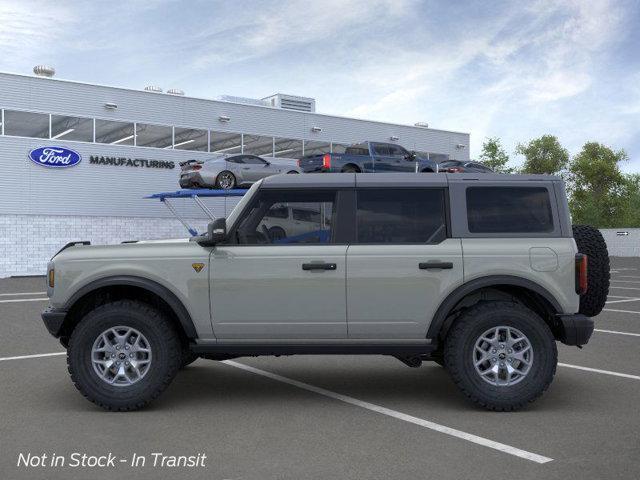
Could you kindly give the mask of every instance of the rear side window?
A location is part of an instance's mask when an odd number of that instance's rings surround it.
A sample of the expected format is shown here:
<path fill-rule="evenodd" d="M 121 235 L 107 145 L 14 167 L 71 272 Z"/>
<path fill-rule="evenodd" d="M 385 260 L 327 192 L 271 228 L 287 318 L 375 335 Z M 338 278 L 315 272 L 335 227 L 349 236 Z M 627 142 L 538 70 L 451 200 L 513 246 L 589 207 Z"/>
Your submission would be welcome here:
<path fill-rule="evenodd" d="M 466 189 L 466 198 L 469 233 L 542 233 L 554 231 L 553 217 L 548 189 L 541 187 L 471 187 Z"/>
<path fill-rule="evenodd" d="M 438 243 L 446 238 L 446 227 L 444 193 L 443 189 L 395 189 L 372 190 L 362 189 L 357 192 L 357 243 L 363 244 L 432 243 Z"/>

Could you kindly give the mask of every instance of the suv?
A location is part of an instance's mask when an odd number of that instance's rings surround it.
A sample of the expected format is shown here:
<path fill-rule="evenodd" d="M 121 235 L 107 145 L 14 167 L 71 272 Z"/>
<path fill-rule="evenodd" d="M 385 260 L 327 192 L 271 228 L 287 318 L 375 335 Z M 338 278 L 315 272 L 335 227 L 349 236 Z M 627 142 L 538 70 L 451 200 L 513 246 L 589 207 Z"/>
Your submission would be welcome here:
<path fill-rule="evenodd" d="M 166 388 L 180 368 L 200 357 L 219 361 L 241 356 L 308 354 L 380 354 L 394 356 L 412 368 L 430 359 L 444 366 L 463 393 L 474 402 L 492 410 L 515 410 L 540 396 L 551 383 L 557 364 L 556 341 L 579 346 L 587 343 L 608 291 L 609 270 L 607 250 L 597 229 L 583 226 L 571 228 L 563 182 L 558 177 L 479 174 L 390 174 L 372 175 L 354 173 L 300 176 L 280 175 L 261 180 L 251 187 L 226 220 L 222 218 L 210 223 L 207 234 L 182 242 L 131 243 L 101 246 L 73 243 L 54 256 L 48 267 L 49 307 L 42 315 L 47 328 L 67 349 L 68 368 L 75 386 L 90 400 L 109 410 L 132 410 L 145 406 Z M 273 234 L 272 218 L 298 208 L 308 212 L 304 233 L 286 238 Z"/>

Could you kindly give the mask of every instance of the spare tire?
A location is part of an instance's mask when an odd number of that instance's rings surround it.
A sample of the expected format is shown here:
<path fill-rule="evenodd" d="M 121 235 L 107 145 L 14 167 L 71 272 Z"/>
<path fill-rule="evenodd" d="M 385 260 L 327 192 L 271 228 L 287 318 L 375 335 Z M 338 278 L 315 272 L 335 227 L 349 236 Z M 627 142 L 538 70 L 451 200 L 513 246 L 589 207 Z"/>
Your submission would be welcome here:
<path fill-rule="evenodd" d="M 608 250 L 603 237 L 599 230 L 589 225 L 573 225 L 572 228 L 575 241 L 579 252 L 587 255 L 587 273 L 588 285 L 587 292 L 580 297 L 580 306 L 579 313 L 592 317 L 597 315 L 601 312 L 605 305 L 609 291 L 610 279 L 610 267 Z"/>

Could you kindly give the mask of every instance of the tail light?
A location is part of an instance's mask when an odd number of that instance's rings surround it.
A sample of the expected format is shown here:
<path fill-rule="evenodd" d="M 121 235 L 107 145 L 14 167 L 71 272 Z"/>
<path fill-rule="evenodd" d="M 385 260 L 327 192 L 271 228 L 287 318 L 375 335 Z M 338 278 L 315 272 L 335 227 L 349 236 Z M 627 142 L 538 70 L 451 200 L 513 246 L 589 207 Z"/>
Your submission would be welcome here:
<path fill-rule="evenodd" d="M 464 172 L 463 168 L 459 167 L 451 167 L 445 169 L 444 172 L 449 173 L 462 173 Z"/>
<path fill-rule="evenodd" d="M 588 257 L 584 254 L 578 253 L 575 257 L 575 290 L 578 295 L 583 295 L 587 292 L 588 288 L 588 279 L 587 275 L 588 271 Z"/>
<path fill-rule="evenodd" d="M 331 155 L 329 154 L 324 154 L 322 158 L 323 164 L 323 168 L 328 169 L 332 168 L 331 167 Z"/>
<path fill-rule="evenodd" d="M 301 167 L 301 159 L 298 159 L 297 162 L 296 161 L 298 167 Z"/>

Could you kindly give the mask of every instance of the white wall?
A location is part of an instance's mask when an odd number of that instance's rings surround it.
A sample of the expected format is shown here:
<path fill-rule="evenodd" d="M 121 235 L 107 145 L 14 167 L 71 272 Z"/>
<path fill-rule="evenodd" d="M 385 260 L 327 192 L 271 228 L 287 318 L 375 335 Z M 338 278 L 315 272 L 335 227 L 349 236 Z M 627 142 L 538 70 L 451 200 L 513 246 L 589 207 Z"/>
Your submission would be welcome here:
<path fill-rule="evenodd" d="M 631 257 L 636 257 L 640 256 L 640 228 L 619 228 L 617 229 L 602 229 L 600 230 L 607 244 L 608 251 L 610 256 Z M 628 235 L 623 234 L 628 232 Z"/>

